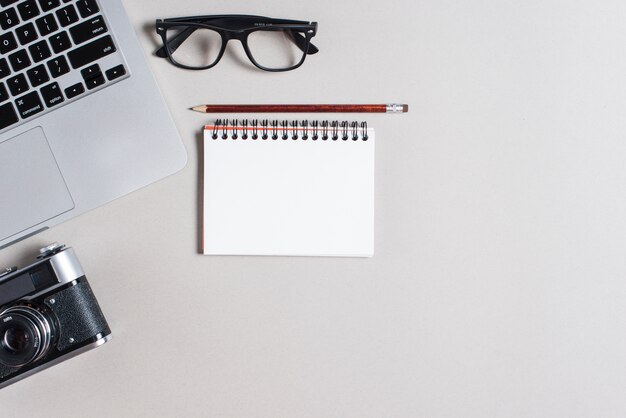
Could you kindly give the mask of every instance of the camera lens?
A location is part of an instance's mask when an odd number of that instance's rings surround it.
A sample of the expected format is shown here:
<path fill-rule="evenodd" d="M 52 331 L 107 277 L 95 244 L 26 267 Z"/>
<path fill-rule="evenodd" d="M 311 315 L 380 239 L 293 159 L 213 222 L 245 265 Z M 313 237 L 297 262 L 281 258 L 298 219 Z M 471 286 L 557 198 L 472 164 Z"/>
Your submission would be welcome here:
<path fill-rule="evenodd" d="M 31 339 L 29 332 L 25 329 L 21 327 L 19 328 L 15 327 L 7 330 L 4 335 L 3 342 L 3 346 L 12 351 L 16 352 L 20 352 L 26 349 L 30 343 Z"/>
<path fill-rule="evenodd" d="M 17 305 L 6 310 L 0 314 L 0 363 L 9 367 L 22 367 L 38 360 L 44 356 L 50 347 L 52 336 L 52 329 L 50 323 L 41 311 L 29 305 Z"/>

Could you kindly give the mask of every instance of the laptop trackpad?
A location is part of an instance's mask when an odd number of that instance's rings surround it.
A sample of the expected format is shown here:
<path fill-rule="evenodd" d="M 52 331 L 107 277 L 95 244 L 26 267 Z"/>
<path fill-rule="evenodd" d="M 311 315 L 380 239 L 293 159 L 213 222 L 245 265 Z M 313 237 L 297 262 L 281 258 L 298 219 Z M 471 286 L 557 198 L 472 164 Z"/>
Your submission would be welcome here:
<path fill-rule="evenodd" d="M 38 127 L 0 144 L 0 216 L 0 241 L 70 210 L 75 206 L 73 202 L 42 129 Z"/>

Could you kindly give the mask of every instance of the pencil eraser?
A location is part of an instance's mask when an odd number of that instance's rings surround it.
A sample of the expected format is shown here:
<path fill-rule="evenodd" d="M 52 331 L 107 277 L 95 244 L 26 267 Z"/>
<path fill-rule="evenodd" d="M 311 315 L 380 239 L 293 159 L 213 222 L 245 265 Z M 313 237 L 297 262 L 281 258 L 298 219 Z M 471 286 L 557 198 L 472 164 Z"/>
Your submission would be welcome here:
<path fill-rule="evenodd" d="M 403 107 L 403 113 L 407 113 L 408 112 L 408 108 L 409 108 L 407 104 L 404 104 Z"/>

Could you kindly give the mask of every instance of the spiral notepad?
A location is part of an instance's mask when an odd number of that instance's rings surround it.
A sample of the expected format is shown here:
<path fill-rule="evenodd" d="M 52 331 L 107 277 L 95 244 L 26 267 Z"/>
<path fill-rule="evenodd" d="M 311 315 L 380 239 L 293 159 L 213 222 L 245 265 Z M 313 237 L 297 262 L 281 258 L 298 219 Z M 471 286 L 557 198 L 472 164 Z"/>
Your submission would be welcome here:
<path fill-rule="evenodd" d="M 293 121 L 277 121 L 219 120 L 204 128 L 204 166 L 203 253 L 214 255 L 257 255 L 372 256 L 374 248 L 374 131 L 363 122 Z"/>

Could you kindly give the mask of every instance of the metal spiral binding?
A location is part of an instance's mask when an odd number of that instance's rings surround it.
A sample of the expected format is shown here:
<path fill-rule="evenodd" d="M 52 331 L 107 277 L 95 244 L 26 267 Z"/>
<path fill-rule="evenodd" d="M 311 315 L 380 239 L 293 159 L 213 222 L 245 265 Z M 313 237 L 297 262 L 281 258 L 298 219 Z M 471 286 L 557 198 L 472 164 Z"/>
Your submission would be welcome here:
<path fill-rule="evenodd" d="M 301 123 L 302 129 L 303 131 L 302 136 L 302 140 L 308 140 L 308 129 L 309 125 L 308 124 L 308 120 L 303 120 Z"/>
<path fill-rule="evenodd" d="M 242 121 L 242 139 L 244 140 L 248 139 L 248 121 L 247 119 Z"/>
<path fill-rule="evenodd" d="M 299 136 L 298 135 L 298 128 L 299 124 L 298 121 L 292 121 L 291 124 L 292 131 L 292 135 L 291 136 L 292 140 L 297 140 Z"/>
<path fill-rule="evenodd" d="M 348 121 L 344 121 L 341 123 L 342 127 L 342 140 L 344 141 L 348 140 L 348 131 L 349 125 Z"/>
<path fill-rule="evenodd" d="M 268 135 L 262 139 L 266 139 L 270 138 L 276 140 L 277 138 L 277 128 L 278 122 L 276 121 L 270 121 L 268 120 L 263 122 L 267 122 L 266 127 L 268 130 Z"/>
<path fill-rule="evenodd" d="M 221 119 L 218 119 L 214 124 L 212 134 L 212 139 L 214 139 L 214 140 L 218 138 L 218 133 L 219 127 L 221 124 Z"/>
<path fill-rule="evenodd" d="M 238 131 L 238 125 L 239 121 L 238 120 L 234 120 L 232 126 L 233 127 L 231 131 L 232 132 L 232 136 L 231 137 L 236 140 L 238 137 L 237 133 Z"/>
<path fill-rule="evenodd" d="M 222 139 L 224 140 L 228 139 L 228 126 L 229 124 L 228 119 L 226 119 L 222 128 Z"/>
<path fill-rule="evenodd" d="M 253 141 L 254 140 L 258 139 L 258 120 L 256 119 L 252 121 L 253 132 L 252 137 Z"/>
<path fill-rule="evenodd" d="M 331 138 L 334 142 L 335 141 L 340 137 L 338 136 L 339 130 L 339 122 L 337 121 L 332 121 L 331 124 L 331 130 L 332 134 Z"/>
<path fill-rule="evenodd" d="M 322 121 L 322 125 L 321 123 L 322 129 L 322 140 L 328 140 L 328 129 L 329 123 L 326 119 L 326 121 Z"/>
<path fill-rule="evenodd" d="M 287 140 L 288 138 L 288 130 L 289 124 L 287 120 L 283 120 L 281 123 L 281 128 L 282 134 L 281 138 L 284 140 Z"/>
<path fill-rule="evenodd" d="M 351 138 L 354 142 L 360 140 L 365 141 L 369 140 L 367 122 L 315 120 L 311 121 L 305 120 L 300 121 L 296 120 L 272 120 L 266 119 L 260 120 L 217 119 L 211 128 L 211 139 L 254 140 L 301 140 L 305 141 L 309 140 L 316 141 L 320 139 L 324 141 L 330 140 L 335 141 L 347 141 Z"/>

